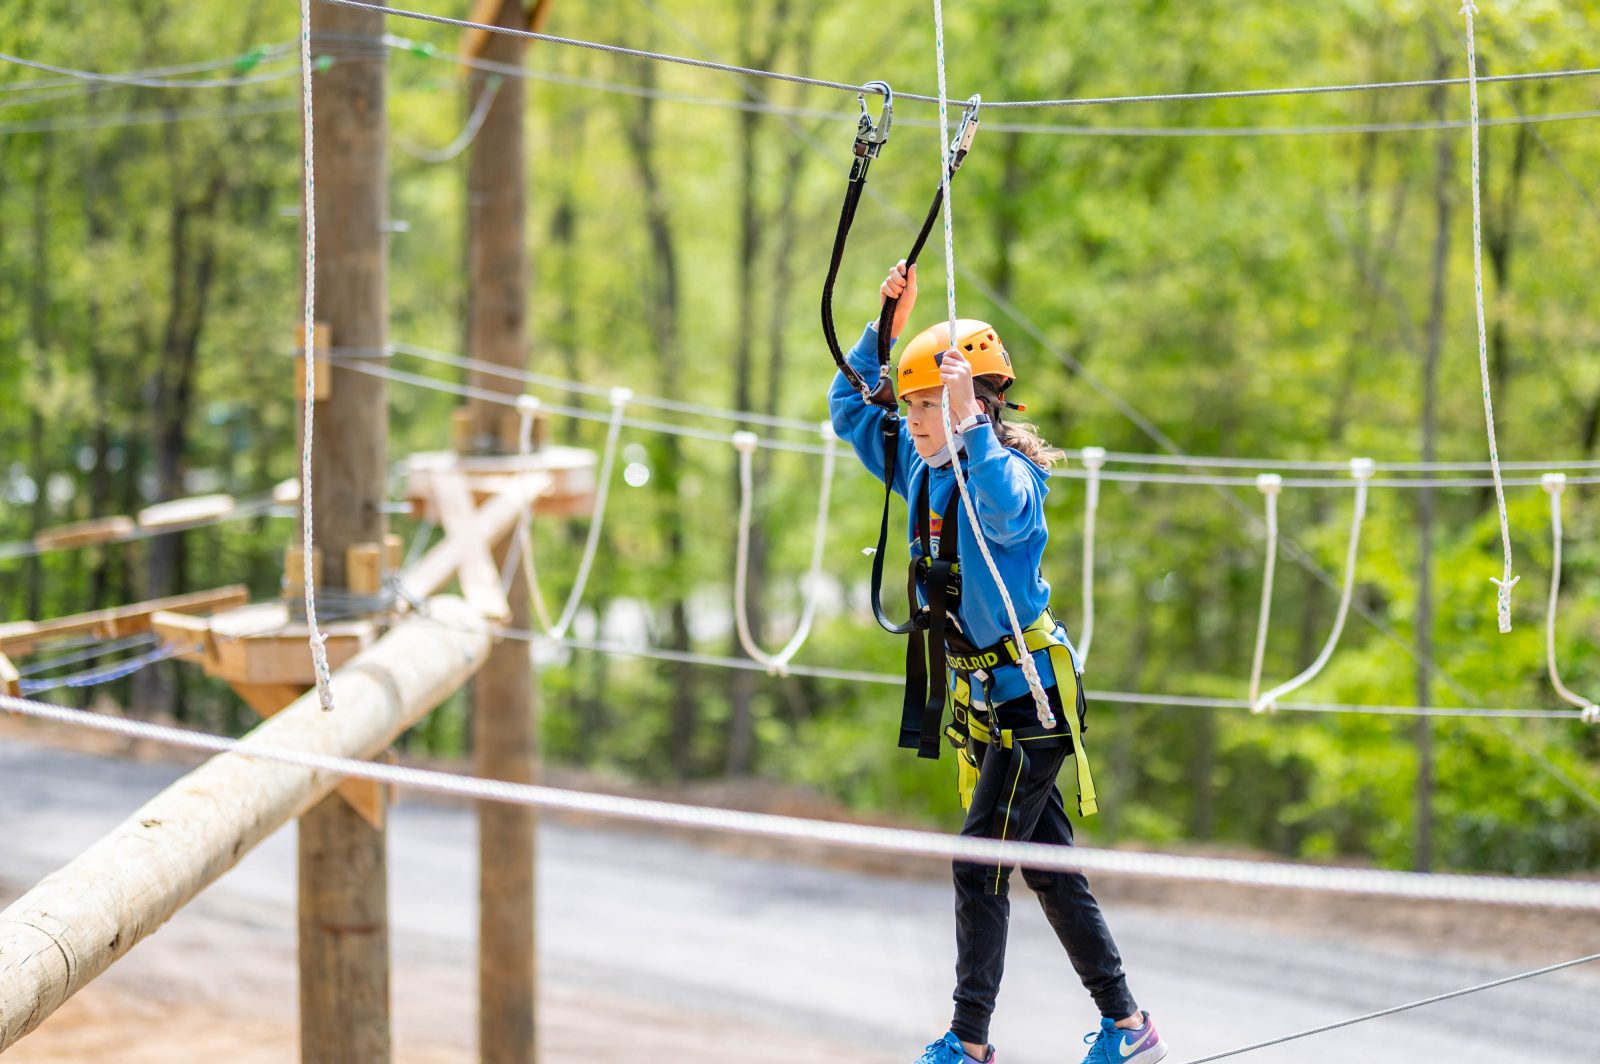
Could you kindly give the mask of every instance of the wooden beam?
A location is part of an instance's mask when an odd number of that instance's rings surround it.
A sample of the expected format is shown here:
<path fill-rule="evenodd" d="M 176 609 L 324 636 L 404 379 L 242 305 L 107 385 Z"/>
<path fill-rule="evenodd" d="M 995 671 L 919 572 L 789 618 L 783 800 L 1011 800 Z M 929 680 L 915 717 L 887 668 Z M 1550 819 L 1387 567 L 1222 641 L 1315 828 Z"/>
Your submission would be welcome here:
<path fill-rule="evenodd" d="M 0 1054 L 37 1027 L 69 998 L 166 921 L 270 834 L 327 798 L 340 779 L 328 772 L 250 756 L 251 748 L 270 748 L 365 759 L 377 756 L 413 724 L 457 689 L 486 660 L 490 644 L 484 620 L 458 598 L 438 598 L 429 602 L 429 616 L 404 621 L 332 679 L 337 711 L 324 713 L 313 691 L 249 733 L 235 752 L 219 755 L 167 788 L 62 869 L 50 875 L 0 913 Z M 374 1059 L 364 1050 L 344 1059 L 355 1061 Z"/>
<path fill-rule="evenodd" d="M 123 540 L 131 536 L 137 530 L 134 521 L 125 514 L 63 525 L 39 531 L 32 537 L 35 547 L 44 550 L 73 548 Z"/>
<path fill-rule="evenodd" d="M 154 505 L 141 510 L 137 516 L 138 525 L 147 529 L 164 528 L 214 520 L 227 515 L 235 509 L 236 501 L 230 494 L 213 494 L 178 499 Z"/>
<path fill-rule="evenodd" d="M 0 625 L 0 652 L 16 656 L 27 655 L 51 640 L 91 632 L 109 640 L 150 630 L 152 616 L 158 612 L 203 613 L 240 607 L 248 601 L 248 589 L 242 585 L 232 585 L 214 590 L 197 592 L 39 622 L 16 622 Z"/>
<path fill-rule="evenodd" d="M 465 59 L 482 59 L 492 36 L 488 31 L 477 29 L 467 29 L 462 36 L 461 54 Z M 507 0 L 475 0 L 469 21 L 485 24 L 495 24 L 502 21 L 501 15 Z M 525 25 L 515 28 L 523 28 L 536 32 L 542 32 L 553 6 L 553 0 L 534 0 L 528 7 Z M 518 41 L 518 56 L 522 50 L 522 42 Z"/>
<path fill-rule="evenodd" d="M 510 615 L 510 609 L 491 550 L 493 543 L 491 537 L 478 521 L 478 513 L 464 478 L 458 473 L 443 471 L 431 475 L 432 492 L 447 539 L 457 542 L 457 571 L 465 598 L 485 616 L 497 620 L 507 620 Z"/>
<path fill-rule="evenodd" d="M 343 780 L 334 791 L 375 830 L 382 830 L 385 825 L 385 809 L 387 802 L 387 788 L 373 781 L 353 778 Z M 231 684 L 233 690 L 254 710 L 264 718 L 273 716 L 291 704 L 309 689 L 309 685 L 269 684 Z M 386 763 L 395 763 L 391 754 L 384 754 Z"/>
<path fill-rule="evenodd" d="M 0 653 L 0 693 L 15 697 L 20 697 L 20 676 L 16 668 L 6 655 Z"/>
<path fill-rule="evenodd" d="M 475 513 L 479 531 L 490 544 L 497 542 L 511 531 L 519 515 L 549 485 L 549 476 L 542 474 L 531 474 L 507 482 L 507 490 L 491 499 Z M 449 537 L 430 550 L 402 576 L 403 598 L 420 600 L 436 593 L 447 584 L 460 566 L 461 544 Z"/>

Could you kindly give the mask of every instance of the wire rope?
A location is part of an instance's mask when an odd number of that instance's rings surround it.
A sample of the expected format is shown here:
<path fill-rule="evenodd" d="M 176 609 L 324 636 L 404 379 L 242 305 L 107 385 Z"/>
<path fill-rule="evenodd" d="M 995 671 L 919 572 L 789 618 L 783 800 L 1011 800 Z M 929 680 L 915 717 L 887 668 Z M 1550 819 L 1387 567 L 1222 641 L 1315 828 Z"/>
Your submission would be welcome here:
<path fill-rule="evenodd" d="M 1591 882 L 1450 874 L 1428 874 L 1371 869 L 1259 862 L 996 840 L 862 824 L 816 820 L 561 789 L 381 763 L 281 747 L 248 736 L 241 739 L 93 713 L 1 694 L 0 711 L 195 749 L 293 765 L 320 772 L 489 801 L 595 815 L 615 819 L 862 850 L 990 864 L 998 862 L 1048 870 L 1120 874 L 1178 881 L 1189 880 L 1367 896 L 1586 910 L 1600 910 L 1600 887 Z"/>
<path fill-rule="evenodd" d="M 354 0 L 319 0 L 319 2 L 453 27 L 501 34 L 523 39 L 749 77 L 755 77 L 857 94 L 863 90 L 858 84 L 754 68 L 512 28 Z M 1178 93 L 1167 93 L 1077 98 L 999 101 L 986 105 L 996 109 L 1077 107 L 1125 104 L 1257 98 L 1409 89 L 1466 84 L 1467 78 L 1443 78 L 1385 82 Z M 1506 74 L 1477 79 L 1484 82 L 1503 81 L 1552 80 L 1600 75 L 1600 68 Z M 949 103 L 945 93 L 934 95 L 896 92 L 896 97 L 931 104 Z"/>

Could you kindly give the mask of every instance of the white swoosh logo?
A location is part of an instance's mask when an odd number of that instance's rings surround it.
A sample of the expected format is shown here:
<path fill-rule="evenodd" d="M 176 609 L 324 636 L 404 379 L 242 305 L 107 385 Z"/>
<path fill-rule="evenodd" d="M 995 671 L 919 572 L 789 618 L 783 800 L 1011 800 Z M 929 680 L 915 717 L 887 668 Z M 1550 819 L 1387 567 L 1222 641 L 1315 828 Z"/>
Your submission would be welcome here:
<path fill-rule="evenodd" d="M 1124 1044 L 1119 1046 L 1119 1051 L 1123 1059 L 1127 1059 L 1137 1052 L 1141 1050 L 1150 1039 L 1154 1033 L 1153 1025 L 1137 1042 L 1130 1044 Z"/>

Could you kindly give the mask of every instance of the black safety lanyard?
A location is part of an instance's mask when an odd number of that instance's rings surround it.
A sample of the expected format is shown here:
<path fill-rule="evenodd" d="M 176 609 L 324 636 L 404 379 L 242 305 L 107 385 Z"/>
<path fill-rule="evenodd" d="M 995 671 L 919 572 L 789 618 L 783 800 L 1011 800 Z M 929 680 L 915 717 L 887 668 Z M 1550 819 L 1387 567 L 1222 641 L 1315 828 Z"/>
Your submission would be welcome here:
<path fill-rule="evenodd" d="M 952 498 L 945 503 L 949 512 L 943 520 L 937 552 L 932 549 L 931 532 L 932 515 L 930 493 L 931 470 L 924 470 L 916 492 L 915 517 L 921 556 L 910 561 L 907 588 L 913 617 L 907 624 L 906 685 L 903 700 L 899 747 L 918 750 L 918 757 L 937 759 L 940 753 L 948 677 L 946 631 L 951 613 L 958 610 L 961 596 L 958 570 L 960 513 Z M 917 590 L 920 570 L 928 607 L 920 610 Z"/>
<path fill-rule="evenodd" d="M 928 571 L 928 608 L 920 608 L 917 593 L 918 560 L 912 559 L 908 580 L 911 617 L 901 624 L 890 620 L 881 602 L 883 567 L 888 539 L 890 504 L 898 466 L 901 426 L 895 385 L 890 370 L 891 328 L 900 297 L 885 299 L 877 324 L 878 381 L 873 388 L 851 367 L 839 343 L 833 317 L 833 296 L 847 241 L 871 165 L 887 141 L 892 120 L 893 94 L 887 82 L 868 82 L 859 97 L 861 113 L 853 146 L 853 160 L 822 294 L 821 313 L 824 335 L 838 370 L 867 403 L 881 408 L 880 432 L 883 446 L 885 494 L 879 535 L 871 570 L 871 604 L 876 621 L 888 632 L 908 636 L 907 677 L 900 746 L 918 748 L 919 756 L 937 759 L 947 684 L 944 638 L 948 610 L 955 605 L 947 593 L 956 564 L 957 521 L 954 514 L 934 558 L 929 534 L 928 477 L 925 470 L 918 494 L 918 530 Z M 908 274 L 917 261 L 930 236 L 944 202 L 944 188 L 963 164 L 977 132 L 980 95 L 970 97 L 949 150 L 948 173 L 943 176 L 906 261 Z M 883 96 L 881 119 L 875 124 L 865 102 L 868 92 Z"/>

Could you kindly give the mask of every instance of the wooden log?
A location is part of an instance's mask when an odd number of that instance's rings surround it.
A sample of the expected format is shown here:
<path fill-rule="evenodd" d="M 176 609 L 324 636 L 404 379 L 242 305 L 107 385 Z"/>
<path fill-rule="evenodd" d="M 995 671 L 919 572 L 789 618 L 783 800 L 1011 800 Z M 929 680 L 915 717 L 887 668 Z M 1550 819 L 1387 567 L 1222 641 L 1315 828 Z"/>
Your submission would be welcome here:
<path fill-rule="evenodd" d="M 381 830 L 385 825 L 386 788 L 382 785 L 365 779 L 351 778 L 341 782 L 334 791 L 374 829 Z M 310 685 L 284 684 L 231 684 L 233 690 L 254 710 L 264 718 L 273 716 L 291 704 L 308 690 Z M 394 763 L 392 756 L 386 753 L 384 759 L 389 763 Z"/>
<path fill-rule="evenodd" d="M 140 511 L 137 516 L 138 525 L 146 529 L 157 529 L 215 520 L 232 512 L 236 505 L 235 498 L 226 494 L 213 494 L 179 499 L 157 504 Z"/>
<path fill-rule="evenodd" d="M 134 521 L 125 514 L 63 525 L 39 531 L 33 537 L 34 546 L 42 550 L 66 549 L 124 540 L 131 536 L 137 530 Z"/>
<path fill-rule="evenodd" d="M 528 368 L 527 320 L 528 260 L 524 84 L 513 80 L 501 84 L 471 150 L 468 168 L 469 260 L 468 348 L 475 359 L 517 372 Z M 478 1045 L 481 1064 L 533 1064 L 537 1059 L 535 914 L 535 810 L 479 802 L 479 884 Z M 475 766 L 480 776 L 517 782 L 534 781 L 537 729 L 531 656 L 525 643 L 508 639 L 497 644 L 473 686 Z M 520 411 L 489 401 L 490 393 L 517 394 L 521 389 L 512 377 L 475 369 L 468 375 L 473 394 L 467 401 L 472 450 L 518 457 L 520 469 Z M 549 0 L 480 0 L 477 9 L 487 22 L 515 29 L 538 23 L 548 12 Z M 529 590 L 522 565 L 514 566 L 506 620 L 518 630 L 531 627 Z M 526 43 L 497 33 L 473 47 L 485 58 L 504 65 L 521 66 Z M 491 559 L 496 578 L 521 549 L 507 540 Z M 455 478 L 465 499 L 472 498 L 463 473 L 478 457 L 461 458 Z M 494 91 L 482 73 L 476 73 L 473 86 L 477 94 Z"/>
<path fill-rule="evenodd" d="M 459 598 L 439 598 L 430 602 L 429 615 L 402 623 L 332 679 L 337 711 L 324 713 L 313 691 L 245 736 L 238 751 L 216 756 L 159 794 L 69 864 L 49 876 L 0 913 L 0 1053 L 41 1024 L 56 1009 L 234 865 L 260 841 L 325 798 L 341 779 L 326 772 L 248 756 L 251 748 L 272 748 L 360 758 L 375 757 L 462 683 L 486 661 L 490 643 L 483 620 Z M 353 1061 L 372 1059 L 364 1049 L 346 1058 Z"/>
<path fill-rule="evenodd" d="M 201 613 L 237 608 L 248 602 L 248 589 L 243 585 L 231 585 L 219 589 L 197 592 L 39 622 L 16 622 L 0 625 L 0 652 L 16 656 L 28 655 L 51 640 L 79 634 L 92 633 L 112 639 L 150 630 L 152 617 L 158 612 Z"/>

